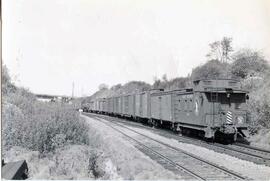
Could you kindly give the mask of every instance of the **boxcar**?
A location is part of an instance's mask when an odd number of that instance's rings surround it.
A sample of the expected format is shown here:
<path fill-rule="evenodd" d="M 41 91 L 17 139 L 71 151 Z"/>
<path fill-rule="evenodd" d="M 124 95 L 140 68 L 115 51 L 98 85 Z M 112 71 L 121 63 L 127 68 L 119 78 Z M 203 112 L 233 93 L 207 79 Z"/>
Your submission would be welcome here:
<path fill-rule="evenodd" d="M 114 107 L 113 102 L 113 97 L 109 97 L 107 100 L 108 102 L 107 106 L 108 104 L 108 114 L 113 114 Z"/>
<path fill-rule="evenodd" d="M 101 98 L 99 99 L 98 100 L 98 104 L 99 108 L 98 106 L 98 112 L 103 113 L 105 113 L 107 109 L 106 100 L 105 98 Z"/>
<path fill-rule="evenodd" d="M 112 113 L 115 115 L 116 113 L 116 97 L 112 97 L 113 105 Z"/>
<path fill-rule="evenodd" d="M 84 108 L 84 111 L 88 112 L 92 112 L 94 108 L 94 101 L 90 101 L 88 104 L 87 102 Z"/>
<path fill-rule="evenodd" d="M 129 95 L 124 95 L 123 98 L 123 102 L 124 100 L 123 105 L 124 103 L 123 108 L 124 108 L 123 111 L 123 116 L 132 117 L 136 116 L 135 115 L 135 95 L 133 94 Z"/>
<path fill-rule="evenodd" d="M 150 118 L 150 112 L 151 108 L 150 99 L 150 93 L 148 90 L 147 92 L 143 92 L 141 95 L 141 118 Z"/>
<path fill-rule="evenodd" d="M 163 91 L 163 89 L 151 89 L 153 90 L 146 91 L 135 95 L 135 116 L 139 118 L 146 119 L 150 119 L 151 117 L 151 99 L 150 95 L 153 93 Z"/>
<path fill-rule="evenodd" d="M 108 110 L 107 98 L 106 100 L 106 98 L 103 98 L 103 111 L 105 114 Z"/>
<path fill-rule="evenodd" d="M 102 109 L 102 99 L 100 98 L 98 99 L 96 99 L 96 112 L 100 113 Z"/>
<path fill-rule="evenodd" d="M 156 93 L 152 93 L 151 96 L 151 118 L 153 119 L 172 122 L 173 121 L 172 100 L 173 95 L 172 92 L 160 92 Z"/>
<path fill-rule="evenodd" d="M 93 111 L 96 112 L 98 111 L 98 103 L 97 98 L 95 101 L 94 99 L 94 104 Z"/>
<path fill-rule="evenodd" d="M 142 99 L 141 101 L 142 97 L 141 94 L 135 94 L 135 117 L 140 118 L 142 115 Z"/>
<path fill-rule="evenodd" d="M 115 105 L 115 113 L 118 115 L 122 114 L 121 113 L 121 98 L 122 97 L 119 96 L 115 97 L 116 104 Z"/>
<path fill-rule="evenodd" d="M 120 112 L 120 116 L 124 116 L 125 110 L 125 100 L 124 95 L 121 95 L 120 98 L 120 102 L 121 102 L 120 106 L 121 106 Z"/>

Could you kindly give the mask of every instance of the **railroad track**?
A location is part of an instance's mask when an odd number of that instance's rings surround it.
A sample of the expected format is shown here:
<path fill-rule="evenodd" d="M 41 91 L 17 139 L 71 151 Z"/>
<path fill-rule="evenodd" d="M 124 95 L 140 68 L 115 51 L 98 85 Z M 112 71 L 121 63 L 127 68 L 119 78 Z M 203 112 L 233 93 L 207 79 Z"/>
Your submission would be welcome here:
<path fill-rule="evenodd" d="M 95 116 L 101 117 L 105 119 L 110 119 L 111 121 L 115 121 L 120 122 L 126 125 L 135 126 L 139 128 L 147 129 L 160 135 L 166 137 L 175 139 L 181 142 L 192 144 L 199 146 L 202 146 L 220 153 L 224 153 L 241 159 L 244 160 L 253 162 L 257 164 L 261 164 L 263 165 L 270 166 L 270 150 L 267 150 L 239 143 L 236 143 L 232 145 L 225 145 L 217 143 L 208 143 L 202 140 L 197 139 L 195 138 L 173 134 L 171 132 L 160 129 L 154 129 L 148 126 L 142 125 L 143 124 L 138 124 L 135 122 L 126 121 L 123 119 L 112 117 L 107 116 L 103 115 L 95 114 Z"/>
<path fill-rule="evenodd" d="M 185 179 L 208 180 L 243 180 L 248 179 L 233 171 L 223 167 L 217 165 L 185 151 L 181 149 L 173 147 L 167 144 L 143 134 L 128 127 L 122 124 L 120 124 L 114 121 L 107 121 L 96 115 L 92 115 L 86 114 L 88 116 L 100 121 L 118 132 L 124 135 L 129 141 L 133 142 L 136 147 L 151 158 L 155 160 L 162 165 L 167 169 L 177 174 L 179 174 Z M 110 118 L 107 116 L 107 120 Z"/>

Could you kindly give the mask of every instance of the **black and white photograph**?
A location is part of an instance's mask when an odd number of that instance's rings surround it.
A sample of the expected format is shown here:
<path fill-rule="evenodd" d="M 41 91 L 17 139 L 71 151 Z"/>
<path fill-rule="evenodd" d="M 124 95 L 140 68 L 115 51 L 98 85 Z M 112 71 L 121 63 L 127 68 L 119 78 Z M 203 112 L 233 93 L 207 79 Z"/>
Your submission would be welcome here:
<path fill-rule="evenodd" d="M 221 180 L 270 180 L 270 0 L 1 0 L 1 52 L 1 179 L 6 180 Z"/>

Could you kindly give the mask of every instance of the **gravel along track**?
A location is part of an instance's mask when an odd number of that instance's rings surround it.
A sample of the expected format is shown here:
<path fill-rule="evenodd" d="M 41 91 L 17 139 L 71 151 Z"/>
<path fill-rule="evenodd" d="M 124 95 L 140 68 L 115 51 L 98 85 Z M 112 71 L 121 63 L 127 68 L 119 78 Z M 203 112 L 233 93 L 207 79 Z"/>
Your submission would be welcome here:
<path fill-rule="evenodd" d="M 230 145 L 225 145 L 217 143 L 208 143 L 202 140 L 185 136 L 176 135 L 169 131 L 160 129 L 154 129 L 148 126 L 143 125 L 135 122 L 125 121 L 125 119 L 123 119 L 95 114 L 91 114 L 105 119 L 109 119 L 112 121 L 120 122 L 126 125 L 138 127 L 150 130 L 162 136 L 164 136 L 178 140 L 181 142 L 192 144 L 205 147 L 206 148 L 213 150 L 217 152 L 227 154 L 241 159 L 244 160 L 253 162 L 257 164 L 261 164 L 263 165 L 270 166 L 270 150 L 267 150 L 258 148 L 243 144 L 237 143 Z M 85 114 L 88 115 L 90 114 Z"/>
<path fill-rule="evenodd" d="M 151 158 L 155 160 L 167 169 L 181 175 L 185 179 L 210 180 L 243 180 L 247 178 L 240 175 L 232 171 L 205 160 L 182 150 L 171 146 L 154 139 L 116 122 L 109 122 L 96 116 L 92 114 L 85 114 L 97 120 L 102 122 L 108 126 L 124 135 L 127 139 L 133 143 L 140 150 Z"/>
<path fill-rule="evenodd" d="M 270 151 L 264 150 L 258 150 L 258 149 L 254 147 L 250 147 L 247 145 L 241 145 L 241 146 L 236 144 L 230 145 L 215 144 L 215 146 L 226 149 L 228 153 L 229 151 L 237 157 L 240 158 L 250 161 L 251 161 L 258 164 L 263 164 L 269 166 L 270 166 Z"/>

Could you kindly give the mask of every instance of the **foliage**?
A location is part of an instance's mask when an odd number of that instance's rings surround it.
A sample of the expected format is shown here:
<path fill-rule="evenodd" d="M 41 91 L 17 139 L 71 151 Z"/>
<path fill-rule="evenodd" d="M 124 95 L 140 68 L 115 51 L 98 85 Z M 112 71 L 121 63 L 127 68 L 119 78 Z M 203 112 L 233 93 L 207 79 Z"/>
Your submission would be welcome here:
<path fill-rule="evenodd" d="M 169 90 L 173 90 L 189 87 L 190 85 L 190 79 L 185 77 L 178 77 L 180 78 L 175 78 L 169 81 L 168 84 L 167 89 Z"/>
<path fill-rule="evenodd" d="M 142 81 L 131 81 L 123 85 L 119 84 L 113 86 L 109 89 L 102 89 L 98 91 L 91 96 L 87 97 L 83 100 L 82 101 L 82 105 L 87 105 L 90 101 L 98 98 L 102 98 L 106 97 L 115 96 L 122 94 L 136 93 L 148 90 L 152 87 L 148 84 Z"/>
<path fill-rule="evenodd" d="M 99 86 L 99 90 L 108 89 L 109 86 L 103 83 L 104 84 L 100 84 Z"/>
<path fill-rule="evenodd" d="M 150 85 L 142 81 L 131 81 L 127 83 L 122 86 L 118 91 L 118 95 L 121 94 L 136 93 L 143 91 L 149 90 L 151 87 Z"/>
<path fill-rule="evenodd" d="M 3 72 L 3 76 L 6 80 L 2 83 L 4 88 L 13 87 L 16 89 L 6 89 L 5 95 L 3 93 L 2 116 L 2 133 L 3 147 L 5 152 L 15 146 L 23 147 L 34 151 L 38 151 L 43 154 L 54 151 L 57 148 L 70 144 L 89 144 L 88 130 L 84 122 L 80 121 L 78 113 L 69 105 L 54 103 L 45 103 L 37 101 L 34 95 L 24 88 L 19 88 L 12 84 L 9 78 L 7 71 Z"/>
<path fill-rule="evenodd" d="M 3 96 L 7 95 L 9 93 L 14 92 L 16 91 L 16 87 L 12 84 L 11 79 L 9 75 L 9 73 L 7 67 L 4 65 L 3 64 L 2 71 L 2 92 Z"/>
<path fill-rule="evenodd" d="M 259 130 L 258 129 L 257 134 L 256 134 L 249 138 L 249 140 L 253 146 L 260 147 L 264 149 L 268 149 L 269 151 L 270 147 L 270 130 L 268 129 L 263 128 Z"/>
<path fill-rule="evenodd" d="M 153 84 L 152 88 L 155 89 L 173 90 L 184 88 L 189 86 L 190 85 L 189 82 L 189 78 L 184 77 L 180 77 L 169 80 L 167 80 L 166 74 L 165 74 L 162 79 L 162 80 L 156 78 Z"/>
<path fill-rule="evenodd" d="M 229 62 L 227 61 L 231 59 L 231 53 L 233 50 L 231 43 L 232 45 L 232 38 L 226 37 L 222 37 L 224 38 L 220 41 L 216 41 L 214 42 L 209 44 L 210 48 L 210 52 L 205 56 L 210 60 L 217 60 L 222 62 L 223 63 Z"/>
<path fill-rule="evenodd" d="M 262 55 L 258 52 L 248 49 L 244 49 L 235 53 L 233 59 L 235 60 L 234 61 L 231 66 L 231 70 L 230 70 L 233 76 L 236 77 L 245 78 L 249 76 L 254 76 L 255 74 L 262 73 L 262 74 L 266 72 L 266 71 L 270 71 L 270 69 L 269 65 Z"/>
<path fill-rule="evenodd" d="M 200 66 L 199 66 L 192 70 L 191 77 L 192 80 L 203 79 L 211 79 L 226 78 L 229 76 L 228 73 L 227 68 L 228 70 L 229 64 L 227 63 L 223 63 L 219 61 L 215 60 L 211 60 L 204 64 Z"/>
<path fill-rule="evenodd" d="M 250 87 L 250 99 L 248 102 L 248 107 L 249 111 L 251 114 L 250 129 L 251 133 L 257 132 L 258 130 L 262 128 L 266 128 L 270 129 L 270 96 L 269 92 L 270 84 L 270 73 L 266 73 L 263 77 L 251 77 L 243 81 L 243 86 L 246 87 Z"/>

